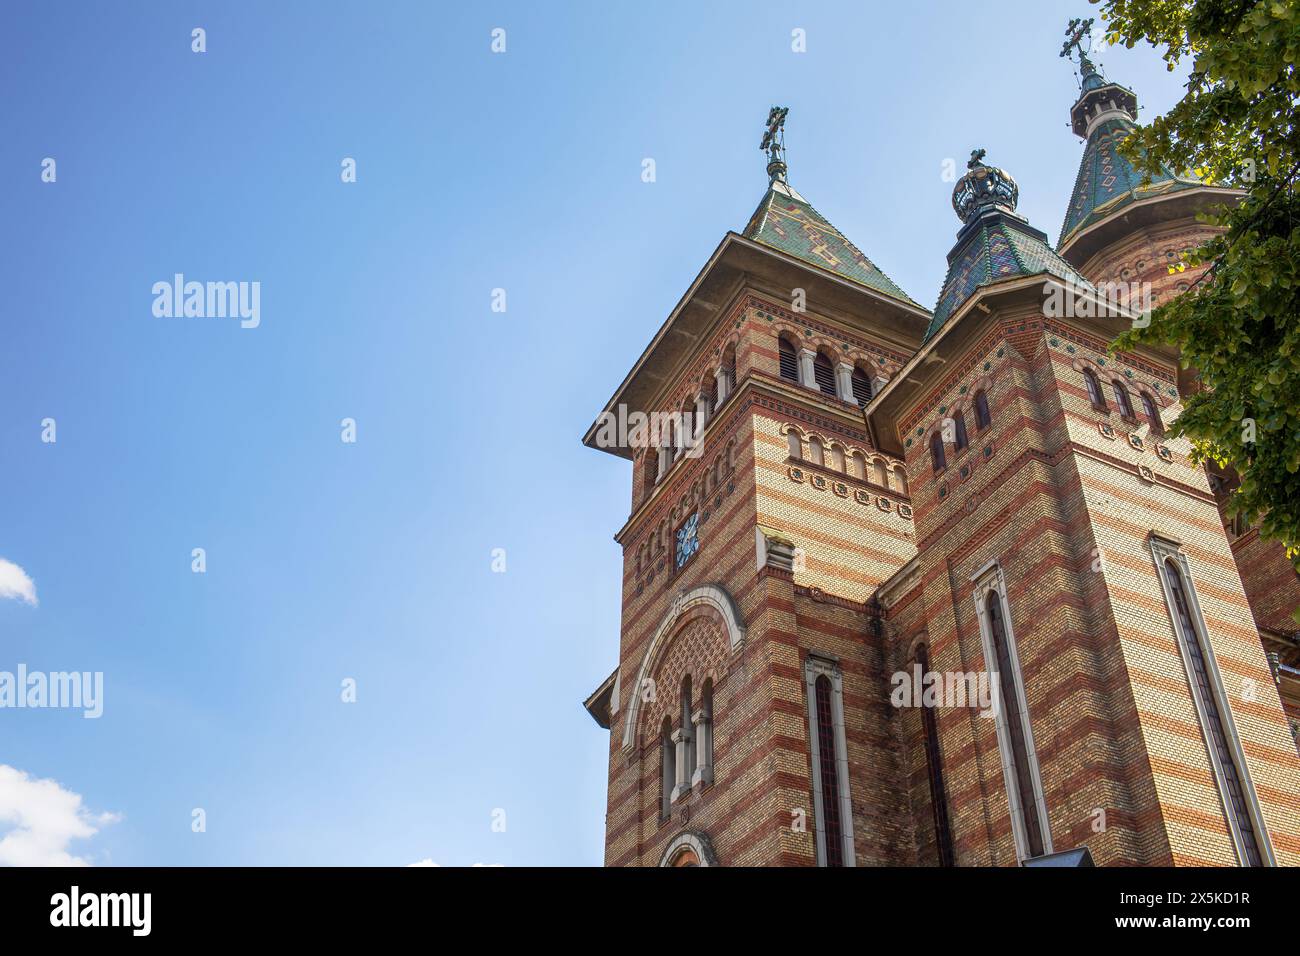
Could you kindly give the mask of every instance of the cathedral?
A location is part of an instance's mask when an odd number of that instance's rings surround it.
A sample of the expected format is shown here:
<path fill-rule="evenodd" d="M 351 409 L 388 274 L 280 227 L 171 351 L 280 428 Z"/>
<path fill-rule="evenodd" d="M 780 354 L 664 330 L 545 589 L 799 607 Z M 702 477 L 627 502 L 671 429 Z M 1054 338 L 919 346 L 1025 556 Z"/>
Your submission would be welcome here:
<path fill-rule="evenodd" d="M 1197 215 L 1240 194 L 1166 170 L 1146 181 L 1117 150 L 1138 116 L 1135 92 L 1106 78 L 1084 50 L 1082 28 L 1062 51 L 1078 57 L 1081 90 L 1068 115 L 1084 150 L 1057 243 L 1017 212 L 1017 183 L 976 149 L 952 194 L 959 225 L 934 310 L 917 303 L 793 188 L 784 159 L 784 109 L 773 109 L 763 138 L 769 186 L 743 231 L 727 233 L 584 436 L 584 443 L 632 462 L 631 512 L 614 537 L 624 551 L 618 665 L 584 703 L 609 736 L 606 866 L 1264 866 L 1300 864 L 1300 639 L 1290 613 L 1300 605 L 1300 579 L 1281 549 L 1223 509 L 1236 477 L 1191 461 L 1189 442 L 1166 434 L 1198 380 L 1168 347 L 1109 353 L 1117 335 L 1196 282 L 1200 270 L 1176 264 L 1209 234 Z"/>

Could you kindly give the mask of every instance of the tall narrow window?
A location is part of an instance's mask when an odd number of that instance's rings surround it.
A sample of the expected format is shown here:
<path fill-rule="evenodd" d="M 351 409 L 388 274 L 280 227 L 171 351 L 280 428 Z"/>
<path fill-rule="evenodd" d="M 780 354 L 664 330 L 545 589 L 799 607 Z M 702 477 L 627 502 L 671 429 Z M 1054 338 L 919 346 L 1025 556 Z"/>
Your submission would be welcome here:
<path fill-rule="evenodd" d="M 676 758 L 675 751 L 675 746 L 672 740 L 671 721 L 665 716 L 662 726 L 660 738 L 661 750 L 661 797 L 660 816 L 665 819 L 671 815 L 672 794 L 676 784 L 675 773 Z"/>
<path fill-rule="evenodd" d="M 711 678 L 705 680 L 702 690 L 700 705 L 693 717 L 696 754 L 696 767 L 691 783 L 699 782 L 706 786 L 713 782 L 713 690 Z"/>
<path fill-rule="evenodd" d="M 1101 390 L 1099 382 L 1094 372 L 1090 369 L 1084 368 L 1083 375 L 1089 398 L 1092 405 L 1099 410 L 1107 410 L 1107 405 Z"/>
<path fill-rule="evenodd" d="M 696 764 L 696 758 L 693 735 L 693 715 L 691 677 L 687 675 L 683 678 L 681 693 L 681 716 L 683 747 L 683 758 L 681 770 L 681 778 L 686 786 L 690 786 L 693 778 Z"/>
<path fill-rule="evenodd" d="M 787 433 L 788 448 L 790 457 L 795 458 L 802 458 L 802 444 L 800 436 L 798 432 L 791 428 Z"/>
<path fill-rule="evenodd" d="M 985 391 L 981 390 L 975 394 L 976 426 L 978 431 L 990 426 L 991 418 L 987 398 Z"/>
<path fill-rule="evenodd" d="M 931 438 L 930 445 L 933 471 L 937 473 L 946 467 L 946 459 L 943 438 L 941 432 L 935 432 Z"/>
<path fill-rule="evenodd" d="M 842 677 L 838 663 L 809 655 L 804 662 L 805 689 L 808 713 L 814 818 L 816 829 L 817 863 L 821 866 L 855 866 L 852 827 L 852 807 L 849 782 L 842 693 Z"/>
<path fill-rule="evenodd" d="M 818 352 L 814 359 L 814 380 L 819 390 L 824 394 L 835 396 L 837 392 L 833 366 L 829 358 L 823 353 Z"/>
<path fill-rule="evenodd" d="M 855 367 L 851 374 L 851 385 L 854 398 L 857 404 L 862 407 L 869 403 L 872 396 L 872 388 L 870 378 L 860 369 Z"/>
<path fill-rule="evenodd" d="M 933 817 L 934 821 L 937 853 L 940 865 L 947 867 L 955 865 L 944 782 L 935 708 L 924 705 L 921 709 L 925 744 L 925 752 Z M 917 644 L 915 660 L 923 675 L 929 673 L 930 665 L 926 644 Z"/>
<path fill-rule="evenodd" d="M 1124 385 L 1116 379 L 1112 383 L 1112 389 L 1115 400 L 1122 417 L 1129 419 L 1135 419 L 1133 409 L 1128 392 Z"/>
<path fill-rule="evenodd" d="M 736 377 L 737 371 L 737 364 L 735 347 L 733 346 L 728 349 L 723 358 L 723 368 L 726 385 L 726 398 L 729 398 L 735 391 L 737 383 Z"/>
<path fill-rule="evenodd" d="M 1015 790 L 1025 833 L 1027 854 L 1031 857 L 1041 856 L 1045 852 L 1042 825 L 1032 777 L 1030 750 L 1026 740 L 1025 727 L 1026 720 L 1021 708 L 1017 673 L 1013 663 L 999 593 L 995 589 L 987 595 L 986 611 L 990 639 L 998 672 L 999 702 L 1004 715 L 1009 748 L 1010 768 L 1013 779 L 1009 783 Z"/>
<path fill-rule="evenodd" d="M 795 346 L 786 337 L 780 337 L 779 342 L 779 361 L 781 378 L 793 382 L 799 382 L 798 358 Z"/>
<path fill-rule="evenodd" d="M 1201 703 L 1207 742 L 1214 752 L 1220 772 L 1221 795 L 1225 808 L 1240 835 L 1241 863 L 1247 866 L 1262 866 L 1262 861 L 1254 825 L 1234 753 L 1220 708 L 1219 701 L 1205 656 L 1200 629 L 1196 627 L 1182 574 L 1173 558 L 1168 556 L 1163 563 L 1164 575 L 1173 606 L 1195 692 Z"/>
<path fill-rule="evenodd" d="M 894 481 L 892 485 L 896 490 L 903 494 L 908 494 L 908 488 L 906 474 L 902 466 L 895 466 L 892 470 L 891 474 L 893 475 Z"/>
<path fill-rule="evenodd" d="M 824 466 L 824 458 L 823 445 L 821 441 L 818 437 L 814 436 L 809 439 L 811 459 L 813 463 L 820 466 Z"/>
<path fill-rule="evenodd" d="M 968 447 L 968 439 L 966 426 L 963 412 L 959 410 L 955 414 L 954 418 L 955 428 L 955 449 L 959 451 Z"/>
<path fill-rule="evenodd" d="M 1141 396 L 1144 412 L 1148 420 L 1153 435 L 1163 434 L 1163 423 L 1158 410 L 1151 396 L 1142 391 Z"/>
<path fill-rule="evenodd" d="M 839 787 L 834 737 L 834 723 L 831 698 L 832 690 L 829 678 L 824 675 L 818 677 L 815 685 L 818 732 L 817 746 L 820 760 L 820 773 L 823 801 L 821 812 L 824 818 L 824 829 L 826 837 L 826 865 L 835 867 L 842 866 L 843 862 L 841 845 L 842 833 L 839 815 Z"/>

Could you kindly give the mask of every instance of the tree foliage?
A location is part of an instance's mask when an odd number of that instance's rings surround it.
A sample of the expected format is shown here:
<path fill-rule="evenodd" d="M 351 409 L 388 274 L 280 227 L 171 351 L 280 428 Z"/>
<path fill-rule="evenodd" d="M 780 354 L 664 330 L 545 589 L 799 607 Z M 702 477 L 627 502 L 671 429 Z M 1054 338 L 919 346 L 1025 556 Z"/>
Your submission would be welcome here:
<path fill-rule="evenodd" d="M 1228 506 L 1259 526 L 1263 536 L 1284 542 L 1288 555 L 1300 571 L 1300 283 L 1300 204 L 1293 186 L 1300 166 L 1300 137 L 1296 122 L 1300 101 L 1300 5 L 1293 0 L 1103 0 L 1108 42 L 1132 47 L 1143 40 L 1160 49 L 1170 70 L 1191 61 L 1185 96 L 1166 114 L 1137 129 L 1120 149 L 1146 175 L 1167 168 L 1192 171 L 1210 184 L 1238 187 L 1245 192 L 1240 203 L 1204 217 L 1223 230 L 1173 268 L 1209 267 L 1186 293 L 1156 308 L 1149 326 L 1125 332 L 1112 346 L 1118 350 L 1140 343 L 1176 345 L 1185 365 L 1197 369 L 1203 388 L 1188 397 L 1173 431 L 1190 439 L 1196 459 L 1234 468 L 1242 481 Z"/>

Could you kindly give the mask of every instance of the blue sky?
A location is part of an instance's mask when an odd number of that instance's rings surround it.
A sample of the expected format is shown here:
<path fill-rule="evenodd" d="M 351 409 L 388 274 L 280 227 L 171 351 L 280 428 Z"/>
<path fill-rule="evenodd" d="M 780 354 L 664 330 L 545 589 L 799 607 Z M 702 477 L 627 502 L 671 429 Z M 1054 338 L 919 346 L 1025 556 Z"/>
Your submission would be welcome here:
<path fill-rule="evenodd" d="M 1068 18 L 1097 14 L 1086 2 L 1007 2 L 975 21 L 968 4 L 781 3 L 513 4 L 172 3 L 6 5 L 0 25 L 0 219 L 4 225 L 0 419 L 0 555 L 34 582 L 36 605 L 1 580 L 0 670 L 103 672 L 103 717 L 66 709 L 0 709 L 0 861 L 50 851 L 96 864 L 598 864 L 602 857 L 607 740 L 579 704 L 617 662 L 621 556 L 611 537 L 628 515 L 630 465 L 582 447 L 578 439 L 727 229 L 741 229 L 767 186 L 758 142 L 769 106 L 786 104 L 790 182 L 916 300 L 933 305 L 957 228 L 941 166 L 979 146 L 1020 181 L 1020 211 L 1055 240 L 1081 150 L 1066 123 L 1076 81 L 1058 52 Z M 179 272 L 194 280 L 261 282 L 260 326 L 245 330 L 232 318 L 155 318 L 151 288 Z M 1133 86 L 1149 118 L 1177 100 L 1181 82 L 1149 48 L 1099 52 L 1109 77 Z M 492 28 L 506 29 L 506 53 L 490 52 Z M 356 159 L 357 183 L 340 182 L 343 158 Z M 206 29 L 207 53 L 191 52 L 192 28 Z M 356 419 L 357 442 L 340 441 L 341 419 Z M 191 550 L 206 549 L 207 573 L 191 572 Z M 794 28 L 806 30 L 807 53 L 791 52 Z M 492 549 L 506 549 L 506 573 L 492 572 Z M 506 289 L 506 312 L 491 311 L 492 289 Z M 44 158 L 56 159 L 57 181 L 41 182 Z M 193 809 L 206 811 L 206 833 L 191 832 Z M 41 441 L 43 419 L 55 419 L 57 442 Z M 356 680 L 356 703 L 340 700 L 344 679 Z M 645 157 L 656 160 L 656 182 L 640 180 Z"/>

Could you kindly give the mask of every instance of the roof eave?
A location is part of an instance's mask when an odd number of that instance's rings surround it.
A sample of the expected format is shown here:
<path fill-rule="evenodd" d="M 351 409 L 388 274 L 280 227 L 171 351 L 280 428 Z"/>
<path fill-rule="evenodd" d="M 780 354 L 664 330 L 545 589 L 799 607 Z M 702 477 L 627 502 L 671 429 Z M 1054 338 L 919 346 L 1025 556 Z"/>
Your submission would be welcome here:
<path fill-rule="evenodd" d="M 1076 227 L 1058 243 L 1057 253 L 1077 269 L 1099 251 L 1138 225 L 1158 224 L 1190 217 L 1211 206 L 1240 198 L 1245 193 L 1238 189 L 1197 184 L 1188 188 L 1163 191 L 1122 204 L 1103 218 L 1082 227 Z"/>
<path fill-rule="evenodd" d="M 670 336 L 683 315 L 689 311 L 701 289 L 705 288 L 715 273 L 728 272 L 720 284 L 727 294 L 707 304 L 708 319 L 700 322 L 706 326 L 718 318 L 722 309 L 743 285 L 746 277 L 757 274 L 765 260 L 809 274 L 850 299 L 860 299 L 891 312 L 906 321 L 902 326 L 906 338 L 919 343 L 932 315 L 922 307 L 899 299 L 735 232 L 728 232 L 623 381 L 583 436 L 584 445 L 628 459 L 632 459 L 632 449 L 620 447 L 605 448 L 596 443 L 596 437 L 604 417 L 626 402 L 630 388 L 655 360 L 655 353 Z"/>

